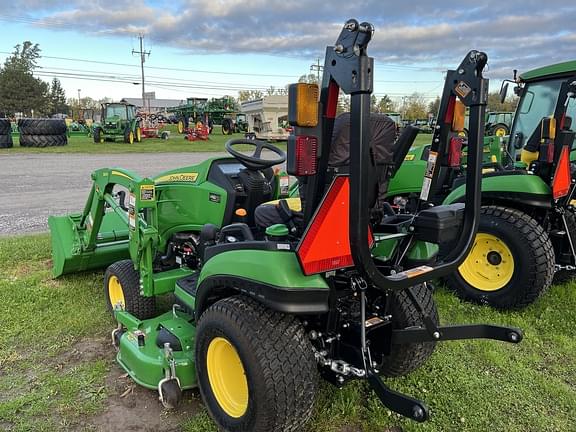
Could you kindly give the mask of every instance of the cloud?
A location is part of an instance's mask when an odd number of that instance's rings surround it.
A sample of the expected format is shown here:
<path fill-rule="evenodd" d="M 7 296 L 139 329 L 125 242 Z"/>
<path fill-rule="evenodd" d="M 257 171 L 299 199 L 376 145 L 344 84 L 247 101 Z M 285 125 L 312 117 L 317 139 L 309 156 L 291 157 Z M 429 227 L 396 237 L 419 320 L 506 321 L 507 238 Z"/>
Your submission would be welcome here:
<path fill-rule="evenodd" d="M 97 34 L 121 35 L 144 32 L 153 43 L 177 48 L 194 53 L 261 53 L 285 56 L 308 56 L 322 54 L 325 46 L 334 42 L 344 21 L 361 13 L 357 18 L 374 23 L 376 32 L 369 52 L 381 63 L 421 64 L 438 68 L 455 65 L 469 49 L 481 49 L 489 54 L 492 77 L 510 76 L 511 66 L 524 70 L 532 67 L 573 58 L 573 49 L 576 33 L 572 28 L 576 17 L 576 6 L 561 0 L 549 0 L 544 4 L 540 1 L 526 0 L 521 3 L 487 0 L 481 3 L 468 0 L 438 0 L 433 3 L 423 0 L 408 2 L 393 2 L 380 0 L 313 2 L 302 0 L 160 0 L 155 1 L 133 0 L 95 0 L 87 8 L 84 2 L 71 0 L 63 5 L 59 1 L 22 0 L 25 10 L 36 10 L 36 25 Z"/>

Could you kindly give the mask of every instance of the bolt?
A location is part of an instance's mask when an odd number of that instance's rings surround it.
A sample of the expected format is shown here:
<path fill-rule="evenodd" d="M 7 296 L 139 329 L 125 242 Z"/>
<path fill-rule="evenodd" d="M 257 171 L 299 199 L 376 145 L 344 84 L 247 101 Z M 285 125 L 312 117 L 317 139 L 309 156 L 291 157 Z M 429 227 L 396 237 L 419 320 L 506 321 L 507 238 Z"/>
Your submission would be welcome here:
<path fill-rule="evenodd" d="M 462 75 L 465 73 L 465 70 L 461 68 L 461 69 L 458 70 L 458 72 L 461 76 Z"/>
<path fill-rule="evenodd" d="M 315 330 L 311 330 L 313 331 L 310 331 L 309 336 L 311 340 L 316 340 L 318 338 L 318 334 Z"/>
<path fill-rule="evenodd" d="M 344 50 L 344 46 L 340 44 L 339 44 L 334 47 L 334 51 L 338 53 L 342 53 Z"/>
<path fill-rule="evenodd" d="M 440 333 L 437 331 L 433 333 L 434 340 L 435 339 L 439 339 L 440 337 Z"/>
<path fill-rule="evenodd" d="M 339 384 L 343 384 L 344 383 L 344 379 L 340 374 L 337 378 L 337 380 Z"/>
<path fill-rule="evenodd" d="M 419 406 L 414 406 L 413 409 L 413 418 L 418 421 L 424 418 L 424 410 Z"/>
<path fill-rule="evenodd" d="M 515 332 L 510 332 L 509 337 L 510 341 L 513 342 L 518 342 L 519 340 L 519 335 Z"/>

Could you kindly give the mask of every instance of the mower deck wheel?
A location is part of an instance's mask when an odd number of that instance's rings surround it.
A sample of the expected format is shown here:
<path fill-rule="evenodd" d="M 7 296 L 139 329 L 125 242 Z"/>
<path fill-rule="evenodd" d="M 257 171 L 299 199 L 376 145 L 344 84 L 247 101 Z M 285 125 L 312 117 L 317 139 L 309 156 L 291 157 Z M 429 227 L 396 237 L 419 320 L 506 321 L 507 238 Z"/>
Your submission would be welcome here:
<path fill-rule="evenodd" d="M 379 367 L 381 374 L 388 377 L 396 377 L 403 376 L 419 368 L 432 354 L 435 348 L 435 342 L 426 342 L 424 343 L 416 343 L 393 345 L 390 354 L 384 357 L 384 361 Z M 423 316 L 418 307 L 407 292 L 403 291 L 395 291 L 390 294 L 390 305 L 388 310 L 392 318 L 393 329 L 402 329 L 424 325 Z M 422 307 L 425 314 L 438 326 L 439 322 L 438 311 L 432 293 L 431 287 L 426 284 L 420 284 L 409 288 Z"/>
<path fill-rule="evenodd" d="M 159 394 L 159 399 L 163 406 L 167 409 L 174 409 L 178 407 L 182 400 L 182 391 L 178 382 L 176 379 L 161 380 L 158 386 Z"/>
<path fill-rule="evenodd" d="M 299 320 L 294 316 L 278 313 L 245 296 L 234 296 L 216 302 L 200 316 L 196 332 L 195 355 L 199 389 L 205 405 L 219 429 L 233 432 L 246 431 L 262 432 L 299 430 L 310 417 L 317 388 L 318 372 L 312 347 Z"/>
<path fill-rule="evenodd" d="M 140 281 L 139 274 L 134 268 L 131 260 L 123 260 L 110 265 L 105 272 L 104 281 L 104 289 L 106 297 L 108 310 L 114 315 L 114 310 L 117 306 L 127 311 L 140 319 L 146 319 L 155 316 L 156 312 L 156 305 L 154 297 L 145 297 L 140 295 Z"/>
<path fill-rule="evenodd" d="M 482 304 L 488 304 L 499 309 L 510 309 L 521 308 L 535 301 L 551 284 L 554 271 L 555 259 L 552 243 L 548 234 L 537 221 L 520 210 L 498 206 L 486 206 L 481 209 L 480 223 L 474 244 L 466 259 L 454 273 L 445 278 L 446 283 L 460 298 Z"/>

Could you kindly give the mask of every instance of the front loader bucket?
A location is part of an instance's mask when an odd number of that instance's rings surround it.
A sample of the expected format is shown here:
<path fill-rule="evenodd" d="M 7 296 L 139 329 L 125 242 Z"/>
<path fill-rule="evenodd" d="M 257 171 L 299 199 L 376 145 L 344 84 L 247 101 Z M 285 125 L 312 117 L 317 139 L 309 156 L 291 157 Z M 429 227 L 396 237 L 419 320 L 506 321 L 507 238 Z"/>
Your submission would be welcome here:
<path fill-rule="evenodd" d="M 50 216 L 48 220 L 51 234 L 53 276 L 58 277 L 65 274 L 106 267 L 117 261 L 130 258 L 128 244 L 128 228 L 125 222 L 114 213 L 107 213 L 103 219 L 95 246 L 91 248 L 84 247 L 86 230 L 80 227 L 81 214 L 73 214 L 65 216 Z"/>

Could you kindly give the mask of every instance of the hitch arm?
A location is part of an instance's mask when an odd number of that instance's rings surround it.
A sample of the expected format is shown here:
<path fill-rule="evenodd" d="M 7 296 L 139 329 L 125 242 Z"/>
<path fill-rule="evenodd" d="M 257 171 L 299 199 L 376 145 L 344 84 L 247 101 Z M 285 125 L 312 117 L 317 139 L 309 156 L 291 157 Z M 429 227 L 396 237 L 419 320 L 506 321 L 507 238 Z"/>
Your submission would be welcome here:
<path fill-rule="evenodd" d="M 487 339 L 503 341 L 517 344 L 523 340 L 523 331 L 517 328 L 483 324 L 474 324 L 472 325 L 455 325 L 438 327 L 437 331 L 431 333 L 427 328 L 423 327 L 393 330 L 391 341 L 392 344 L 403 344 L 452 340 L 475 339 Z"/>

